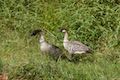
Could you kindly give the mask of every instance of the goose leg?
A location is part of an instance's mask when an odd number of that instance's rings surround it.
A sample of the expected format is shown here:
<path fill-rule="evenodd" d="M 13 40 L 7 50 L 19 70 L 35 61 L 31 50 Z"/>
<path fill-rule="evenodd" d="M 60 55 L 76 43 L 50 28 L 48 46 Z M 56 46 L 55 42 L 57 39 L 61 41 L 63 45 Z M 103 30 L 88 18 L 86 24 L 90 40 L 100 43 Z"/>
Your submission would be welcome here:
<path fill-rule="evenodd" d="M 68 57 L 69 60 L 71 61 L 73 58 L 73 54 L 69 54 Z"/>

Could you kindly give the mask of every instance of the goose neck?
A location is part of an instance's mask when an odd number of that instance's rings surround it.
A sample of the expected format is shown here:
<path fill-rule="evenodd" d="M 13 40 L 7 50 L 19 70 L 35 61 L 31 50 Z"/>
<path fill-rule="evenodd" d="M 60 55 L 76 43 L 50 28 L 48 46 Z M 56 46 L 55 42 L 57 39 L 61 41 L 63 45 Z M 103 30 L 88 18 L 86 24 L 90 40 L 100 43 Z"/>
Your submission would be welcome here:
<path fill-rule="evenodd" d="M 69 33 L 65 32 L 64 37 L 64 42 L 67 42 L 68 40 L 68 34 Z"/>
<path fill-rule="evenodd" d="M 42 34 L 40 38 L 40 43 L 46 42 L 45 41 L 44 36 Z"/>

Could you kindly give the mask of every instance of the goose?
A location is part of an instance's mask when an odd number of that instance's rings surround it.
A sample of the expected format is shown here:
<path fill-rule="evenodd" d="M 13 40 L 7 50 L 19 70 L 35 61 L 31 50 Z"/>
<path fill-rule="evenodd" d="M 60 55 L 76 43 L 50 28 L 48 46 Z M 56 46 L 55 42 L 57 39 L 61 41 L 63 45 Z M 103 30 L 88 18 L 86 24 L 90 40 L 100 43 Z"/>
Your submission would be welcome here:
<path fill-rule="evenodd" d="M 63 44 L 64 48 L 70 53 L 68 54 L 83 54 L 89 52 L 90 52 L 90 48 L 84 44 L 78 41 L 69 41 L 68 38 L 68 33 L 66 29 L 62 29 L 60 30 L 64 33 L 64 37 Z"/>
<path fill-rule="evenodd" d="M 47 42 L 44 38 L 44 34 L 42 30 L 38 29 L 37 29 L 33 31 L 32 30 L 31 36 L 34 36 L 38 34 L 40 35 L 39 44 L 40 42 L 40 49 L 42 53 L 51 55 L 56 61 L 62 54 L 62 50 L 58 47 L 54 45 Z"/>

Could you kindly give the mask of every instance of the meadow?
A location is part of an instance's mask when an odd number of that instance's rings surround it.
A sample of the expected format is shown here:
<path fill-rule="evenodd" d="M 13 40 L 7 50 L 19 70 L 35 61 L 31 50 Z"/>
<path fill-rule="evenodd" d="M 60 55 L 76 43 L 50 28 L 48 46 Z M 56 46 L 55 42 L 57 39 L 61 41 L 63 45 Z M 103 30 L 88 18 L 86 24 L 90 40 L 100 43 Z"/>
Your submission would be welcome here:
<path fill-rule="evenodd" d="M 0 0 L 0 74 L 5 73 L 8 75 L 9 80 L 120 80 L 120 0 Z M 81 57 L 77 63 L 68 61 L 67 59 L 60 59 L 57 62 L 49 57 L 41 55 L 39 44 L 39 40 L 38 36 L 33 37 L 29 36 L 31 31 L 37 29 L 41 29 L 45 31 L 45 37 L 48 42 L 57 46 L 61 48 L 65 54 L 69 53 L 63 48 L 63 34 L 58 30 L 61 28 L 66 28 L 69 33 L 69 40 L 77 40 L 89 46 L 93 50 L 92 54 L 85 56 L 79 56 Z"/>

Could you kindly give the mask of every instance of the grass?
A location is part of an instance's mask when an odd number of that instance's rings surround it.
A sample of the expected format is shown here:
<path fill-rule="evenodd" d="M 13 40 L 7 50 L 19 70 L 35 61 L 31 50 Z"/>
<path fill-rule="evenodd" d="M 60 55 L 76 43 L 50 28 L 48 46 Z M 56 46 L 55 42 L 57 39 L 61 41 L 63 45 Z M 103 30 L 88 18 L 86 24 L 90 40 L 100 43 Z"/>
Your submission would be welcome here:
<path fill-rule="evenodd" d="M 0 73 L 7 73 L 9 80 L 65 80 L 120 80 L 120 4 L 119 0 L 1 0 L 0 3 L 0 59 Z M 63 27 L 69 29 L 69 38 L 73 40 L 78 40 L 89 46 L 93 49 L 93 54 L 83 57 L 81 57 L 80 61 L 76 63 L 61 59 L 57 62 L 51 59 L 46 56 L 41 55 L 38 42 L 38 37 L 30 37 L 30 31 L 38 28 L 43 29 L 46 33 L 46 39 L 47 41 L 57 45 L 65 51 L 62 44 L 63 34 L 59 32 L 59 29 Z"/>

